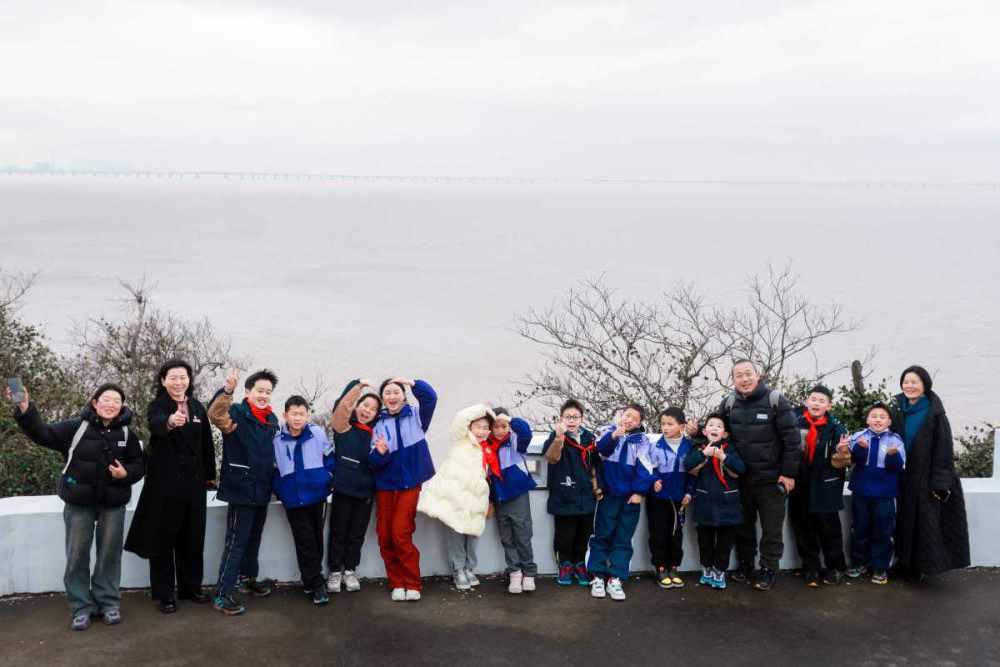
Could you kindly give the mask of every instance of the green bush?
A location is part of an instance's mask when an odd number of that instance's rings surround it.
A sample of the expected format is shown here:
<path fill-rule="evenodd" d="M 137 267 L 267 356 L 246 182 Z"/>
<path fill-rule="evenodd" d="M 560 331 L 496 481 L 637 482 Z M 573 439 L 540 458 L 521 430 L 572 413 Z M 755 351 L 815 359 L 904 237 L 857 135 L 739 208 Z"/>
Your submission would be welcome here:
<path fill-rule="evenodd" d="M 835 392 L 835 399 L 831 411 L 850 433 L 862 430 L 866 427 L 866 417 L 867 409 L 876 402 L 891 404 L 892 398 L 886 387 L 886 380 L 884 379 L 877 385 L 866 384 L 860 391 L 854 387 L 842 386 Z"/>
<path fill-rule="evenodd" d="M 985 477 L 991 477 L 993 473 L 995 431 L 996 427 L 992 423 L 985 422 L 981 424 L 965 428 L 958 440 L 960 447 L 956 453 L 955 467 L 960 477 L 966 478 Z"/>

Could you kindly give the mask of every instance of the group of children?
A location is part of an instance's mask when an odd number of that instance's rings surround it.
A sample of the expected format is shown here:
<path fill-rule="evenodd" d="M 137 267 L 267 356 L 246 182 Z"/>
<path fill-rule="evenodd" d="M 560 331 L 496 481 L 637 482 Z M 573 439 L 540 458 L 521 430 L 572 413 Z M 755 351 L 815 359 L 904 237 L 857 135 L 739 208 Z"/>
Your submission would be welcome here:
<path fill-rule="evenodd" d="M 455 588 L 466 591 L 476 586 L 477 542 L 490 518 L 495 518 L 505 558 L 508 592 L 516 594 L 536 590 L 529 492 L 537 487 L 525 455 L 532 438 L 531 425 L 501 409 L 478 403 L 457 413 L 451 426 L 452 449 L 436 471 L 425 438 L 438 400 L 429 383 L 398 378 L 384 381 L 376 393 L 365 379 L 351 382 L 333 407 L 330 441 L 324 429 L 310 422 L 310 405 L 297 395 L 284 403 L 284 425 L 279 426 L 268 403 L 277 378 L 265 370 L 248 377 L 244 403 L 232 405 L 236 376 L 230 377 L 209 408 L 209 417 L 224 434 L 220 498 L 230 503 L 224 554 L 214 600 L 216 609 L 232 615 L 246 610 L 230 593 L 237 586 L 254 595 L 268 595 L 270 588 L 257 580 L 257 552 L 271 490 L 285 506 L 305 590 L 315 604 L 326 604 L 329 593 L 360 590 L 356 570 L 373 505 L 377 516 L 377 533 L 393 601 L 420 600 L 419 552 L 412 541 L 417 510 L 442 522 Z M 560 585 L 588 586 L 593 597 L 623 600 L 642 503 L 646 503 L 651 561 L 661 588 L 680 588 L 685 520 L 692 506 L 702 569 L 699 584 L 723 590 L 736 532 L 742 520 L 741 477 L 746 469 L 737 447 L 730 444 L 728 418 L 719 412 L 708 415 L 699 427 L 678 408 L 667 408 L 658 417 L 661 436 L 653 443 L 646 433 L 644 408 L 633 403 L 622 408 L 613 424 L 594 432 L 583 427 L 584 406 L 572 399 L 565 402 L 541 452 L 548 465 L 548 512 L 554 516 L 554 544 Z M 820 384 L 812 389 L 799 415 L 803 446 L 800 472 L 788 505 L 807 584 L 814 586 L 868 574 L 874 583 L 886 583 L 891 556 L 895 509 L 905 457 L 901 438 L 892 432 L 889 408 L 879 403 L 868 409 L 866 429 L 849 437 L 830 412 L 832 393 Z M 844 557 L 840 516 L 848 467 L 852 493 L 851 568 Z M 326 498 L 331 495 L 326 579 L 322 571 Z"/>

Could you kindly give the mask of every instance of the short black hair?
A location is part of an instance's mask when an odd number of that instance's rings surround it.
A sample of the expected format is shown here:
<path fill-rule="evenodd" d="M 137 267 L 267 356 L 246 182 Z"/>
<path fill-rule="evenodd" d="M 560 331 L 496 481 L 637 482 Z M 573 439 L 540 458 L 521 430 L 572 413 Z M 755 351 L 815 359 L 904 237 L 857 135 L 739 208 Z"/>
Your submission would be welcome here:
<path fill-rule="evenodd" d="M 575 399 L 572 398 L 565 401 L 560 408 L 559 414 L 560 418 L 568 409 L 575 409 L 580 412 L 581 416 L 585 414 L 585 411 L 582 403 Z"/>
<path fill-rule="evenodd" d="M 833 393 L 831 389 L 822 384 L 818 384 L 810 389 L 809 394 L 815 393 L 819 393 L 824 395 L 828 397 L 832 402 L 833 398 Z"/>
<path fill-rule="evenodd" d="M 728 416 L 720 412 L 712 412 L 705 417 L 703 421 L 703 428 L 707 425 L 708 421 L 712 419 L 717 419 L 722 421 L 725 430 L 727 434 L 731 434 L 730 426 L 730 422 Z"/>
<path fill-rule="evenodd" d="M 244 384 L 245 389 L 249 391 L 253 388 L 256 382 L 260 380 L 266 380 L 272 384 L 272 389 L 277 385 L 278 379 L 275 373 L 269 369 L 265 368 L 248 376 Z"/>
<path fill-rule="evenodd" d="M 658 421 L 665 417 L 672 417 L 680 424 L 685 424 L 687 420 L 684 411 L 678 407 L 668 407 L 660 412 L 658 416 Z"/>
<path fill-rule="evenodd" d="M 749 359 L 741 358 L 734 361 L 731 367 L 731 374 L 735 367 L 742 364 L 750 364 L 753 368 L 755 372 L 760 373 L 760 371 L 756 363 Z"/>
<path fill-rule="evenodd" d="M 920 365 L 911 365 L 901 373 L 899 383 L 901 389 L 905 376 L 909 373 L 914 373 L 919 377 L 923 385 L 925 394 L 929 394 L 932 390 L 933 381 L 928 371 Z"/>
<path fill-rule="evenodd" d="M 194 385 L 194 375 L 192 366 L 185 360 L 178 358 L 172 358 L 162 364 L 158 370 L 157 375 L 159 381 L 156 388 L 156 396 L 161 396 L 167 393 L 166 389 L 162 383 L 171 369 L 178 368 L 184 368 L 188 374 L 189 384 L 185 395 L 189 397 L 193 395 Z"/>
<path fill-rule="evenodd" d="M 509 411 L 504 407 L 497 407 L 493 408 L 493 414 L 498 417 L 502 415 L 505 416 L 510 417 Z"/>
<path fill-rule="evenodd" d="M 637 403 L 632 402 L 627 404 L 623 407 L 622 412 L 629 410 L 635 410 L 640 416 L 640 421 L 645 421 L 645 411 L 644 407 Z"/>
<path fill-rule="evenodd" d="M 106 382 L 99 386 L 92 395 L 91 401 L 97 401 L 100 396 L 107 391 L 114 391 L 120 395 L 122 403 L 124 404 L 126 400 L 126 394 L 123 388 L 118 383 Z"/>
<path fill-rule="evenodd" d="M 284 406 L 285 413 L 292 407 L 303 406 L 309 411 L 311 411 L 311 407 L 308 401 L 303 397 L 299 395 L 293 395 L 286 400 Z"/>
<path fill-rule="evenodd" d="M 382 382 L 379 388 L 379 396 L 382 396 L 385 388 L 390 384 L 394 384 L 400 388 L 403 393 L 405 398 L 406 392 L 406 387 L 401 384 L 397 382 L 392 378 L 388 378 Z"/>
<path fill-rule="evenodd" d="M 866 419 L 873 410 L 880 409 L 885 411 L 888 415 L 891 423 L 892 412 L 889 406 L 885 403 L 881 401 L 877 401 L 866 408 L 865 413 L 865 417 Z"/>

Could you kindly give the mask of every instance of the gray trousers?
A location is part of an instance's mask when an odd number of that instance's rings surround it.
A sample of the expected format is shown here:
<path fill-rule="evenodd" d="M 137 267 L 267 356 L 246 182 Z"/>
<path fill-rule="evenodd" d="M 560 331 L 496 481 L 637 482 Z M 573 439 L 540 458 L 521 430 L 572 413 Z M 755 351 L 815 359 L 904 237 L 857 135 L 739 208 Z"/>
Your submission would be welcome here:
<path fill-rule="evenodd" d="M 476 552 L 479 537 L 458 533 L 449 527 L 445 526 L 445 544 L 447 557 L 453 571 L 456 572 L 463 569 L 474 571 L 478 562 Z"/>
<path fill-rule="evenodd" d="M 532 538 L 533 534 L 529 493 L 525 493 L 504 503 L 497 503 L 495 507 L 498 530 L 504 551 L 507 572 L 520 571 L 529 576 L 535 576 L 538 568 L 533 560 Z"/>
<path fill-rule="evenodd" d="M 92 613 L 120 607 L 120 592 L 121 564 L 124 537 L 125 507 L 106 508 L 84 506 L 66 503 L 64 507 L 66 565 L 64 576 L 64 585 L 72 614 Z M 96 565 L 92 576 L 90 569 L 90 554 L 96 532 Z"/>

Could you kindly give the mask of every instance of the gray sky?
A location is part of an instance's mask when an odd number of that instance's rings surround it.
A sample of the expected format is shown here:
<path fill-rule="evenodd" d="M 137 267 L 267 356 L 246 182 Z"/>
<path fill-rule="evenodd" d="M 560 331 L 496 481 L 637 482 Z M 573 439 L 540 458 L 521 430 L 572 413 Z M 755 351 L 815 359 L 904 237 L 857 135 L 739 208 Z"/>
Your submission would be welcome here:
<path fill-rule="evenodd" d="M 496 175 L 604 178 L 1000 181 L 1000 5 L 993 0 L 944 2 L 855 0 L 774 2 L 600 2 L 587 0 L 501 3 L 368 1 L 367 2 L 0 2 L 0 165 L 52 161 L 62 166 L 428 175 Z"/>

